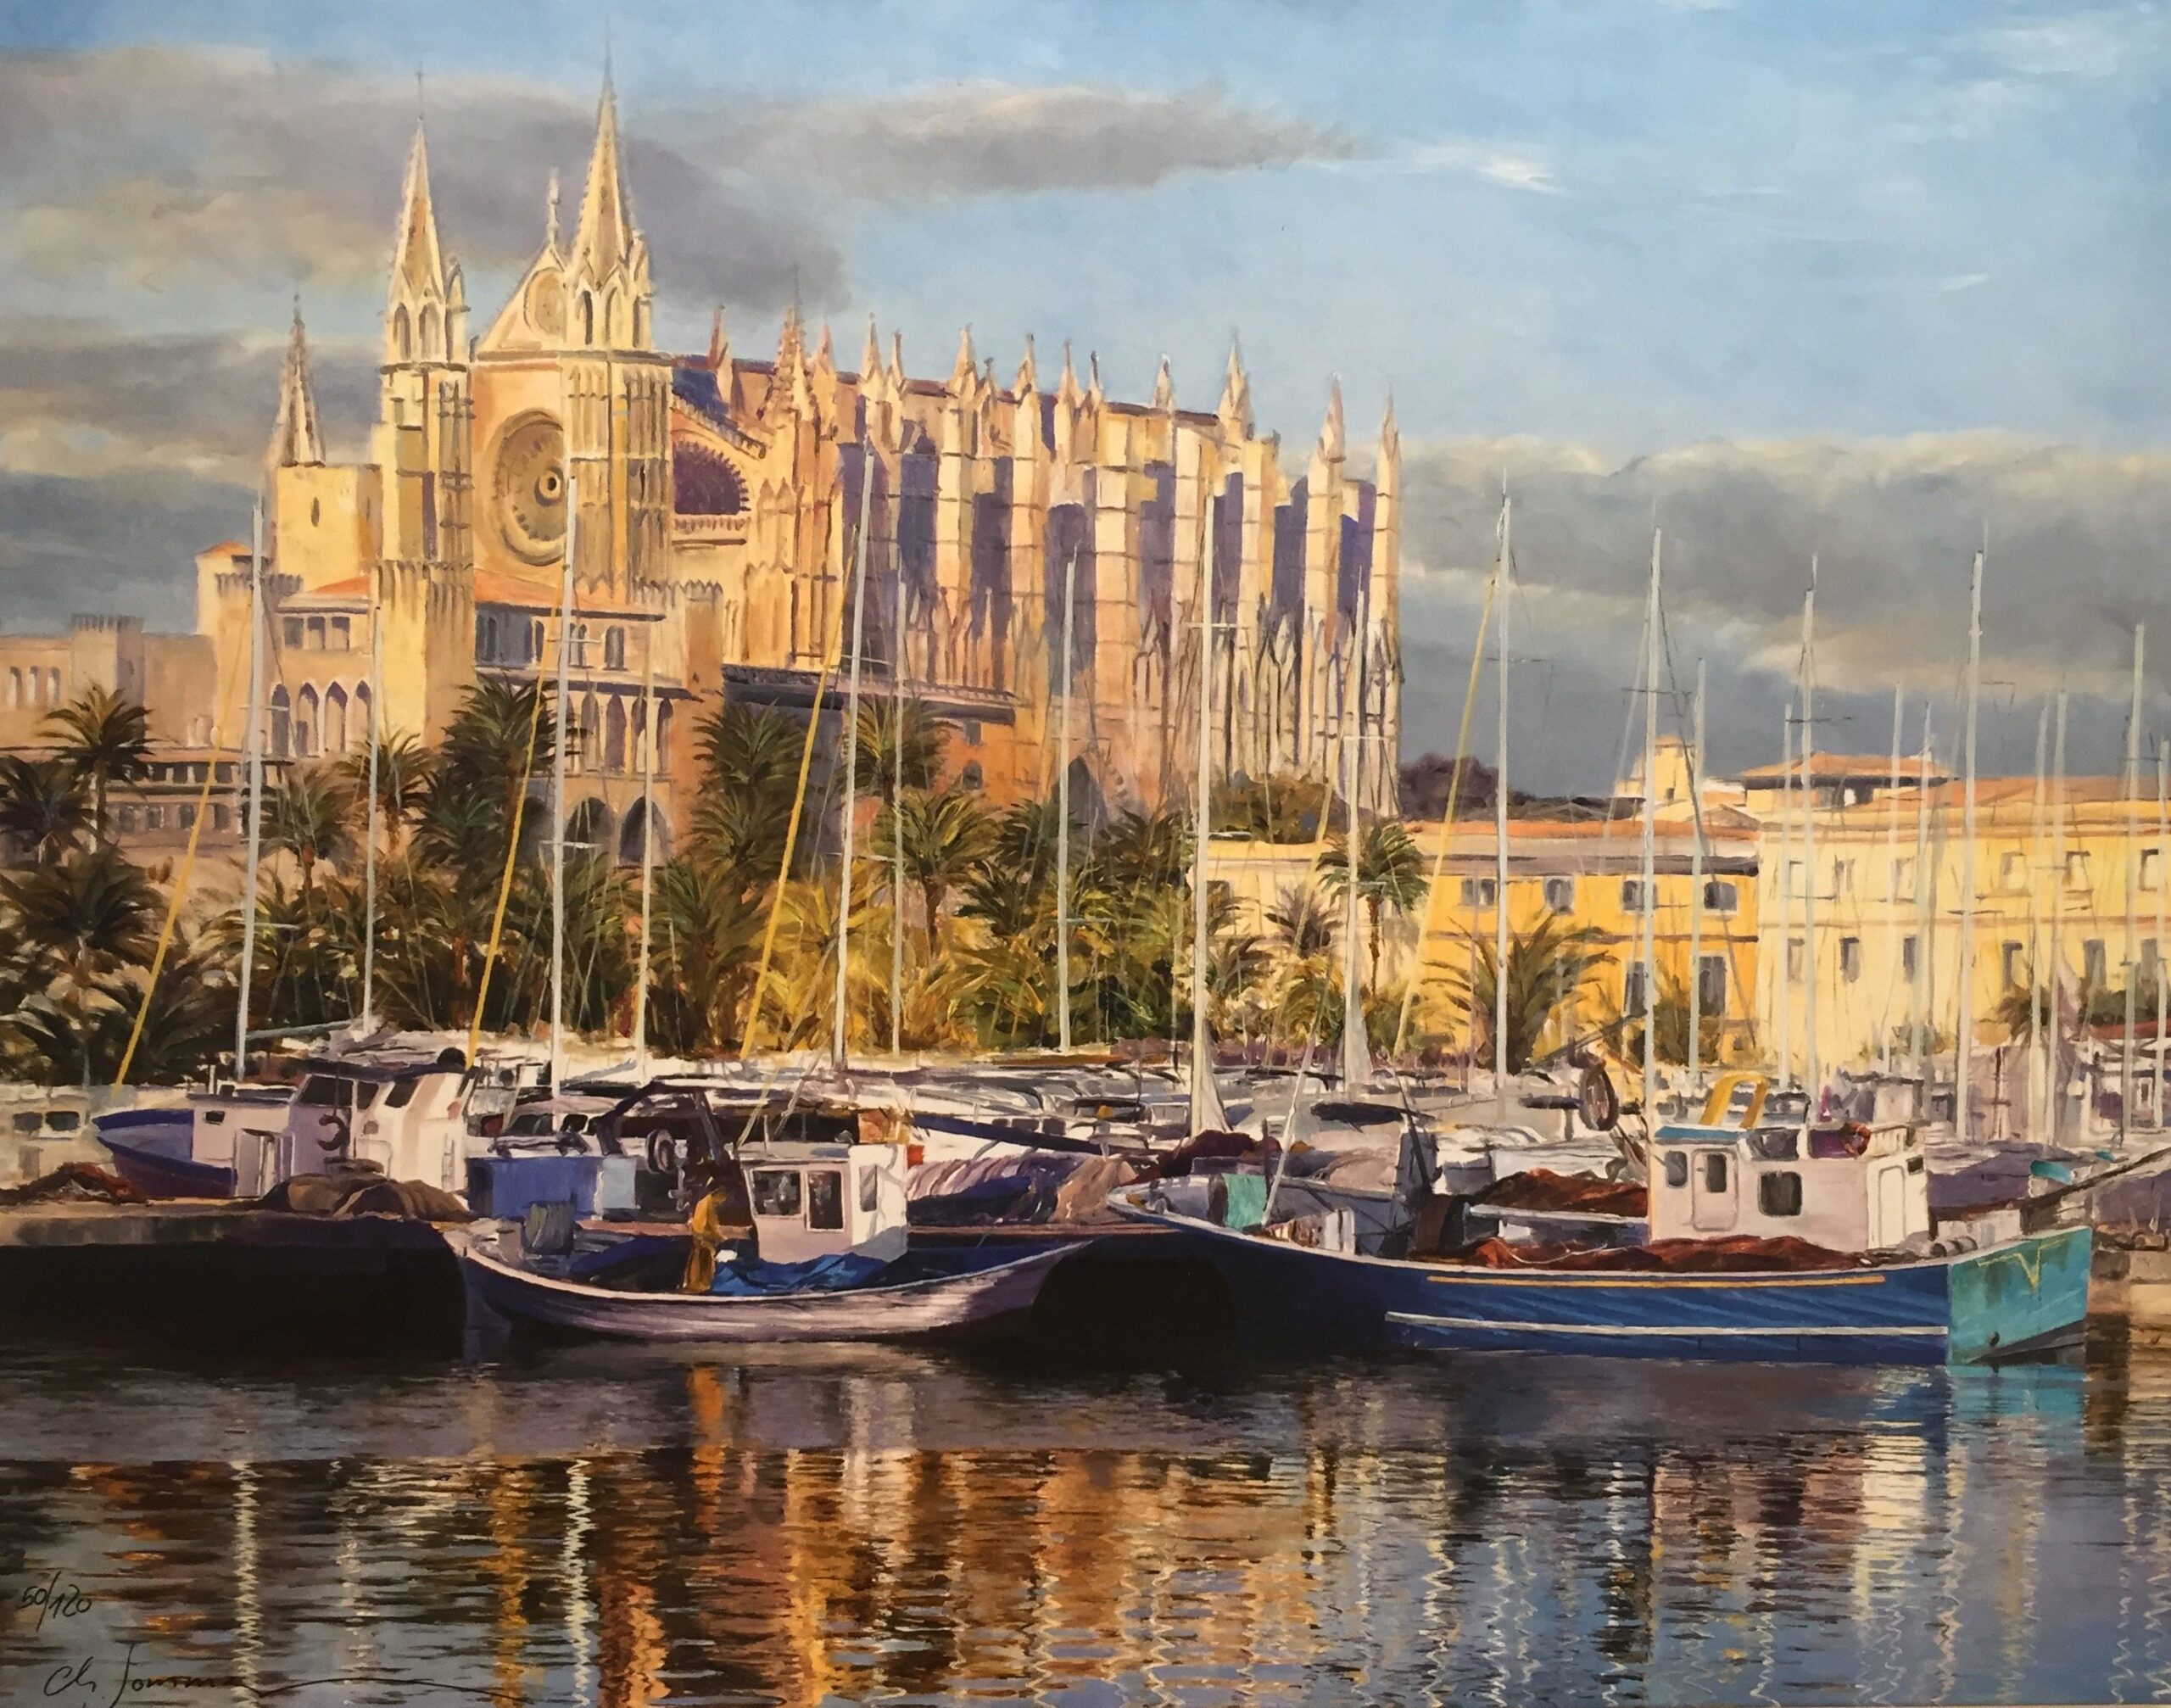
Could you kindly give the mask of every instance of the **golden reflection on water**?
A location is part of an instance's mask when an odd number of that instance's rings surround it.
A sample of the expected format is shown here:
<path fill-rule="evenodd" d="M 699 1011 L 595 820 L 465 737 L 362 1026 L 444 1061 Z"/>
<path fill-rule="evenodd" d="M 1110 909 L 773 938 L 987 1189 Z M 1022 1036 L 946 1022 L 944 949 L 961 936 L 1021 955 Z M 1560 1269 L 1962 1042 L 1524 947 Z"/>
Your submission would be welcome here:
<path fill-rule="evenodd" d="M 1935 1372 L 1771 1386 L 1737 1418 L 1695 1418 L 1676 1396 L 1740 1373 L 1628 1376 L 1498 1365 L 1496 1378 L 1534 1388 L 1523 1411 L 1465 1382 L 1398 1366 L 1282 1376 L 1171 1414 L 1147 1381 L 1104 1390 L 985 1388 L 941 1365 L 769 1370 L 697 1362 L 626 1386 L 645 1429 L 555 1454 L 508 1447 L 550 1385 L 450 1398 L 473 1432 L 469 1452 L 452 1457 L 287 1455 L 83 1465 L 0 1482 L 0 1565 L 14 1573 L 60 1554 L 95 1582 L 116 1639 L 143 1642 L 173 1666 L 218 1664 L 250 1691 L 339 1671 L 426 1680 L 502 1704 L 819 1701 L 885 1696 L 1064 1701 L 1810 1700 L 2150 1696 L 2171 1679 L 2171 1358 L 2096 1371 L 1965 1380 Z M 382 1683 L 293 1702 L 425 1700 Z M 0 1700 L 20 1682 L 0 1662 Z"/>

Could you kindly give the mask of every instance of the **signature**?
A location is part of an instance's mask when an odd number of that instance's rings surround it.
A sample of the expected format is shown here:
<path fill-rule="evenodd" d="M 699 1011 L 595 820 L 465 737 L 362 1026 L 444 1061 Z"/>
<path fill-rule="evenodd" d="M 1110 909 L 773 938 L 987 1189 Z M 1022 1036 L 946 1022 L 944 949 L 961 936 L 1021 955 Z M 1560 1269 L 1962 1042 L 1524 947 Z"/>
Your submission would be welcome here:
<path fill-rule="evenodd" d="M 358 1672 L 260 1685 L 232 1673 L 159 1674 L 137 1672 L 138 1643 L 128 1643 L 109 1691 L 100 1675 L 98 1655 L 87 1655 L 51 1670 L 43 1683 L 43 1696 L 49 1701 L 111 1708 L 155 1691 L 222 1689 L 238 1691 L 258 1701 L 271 1701 L 295 1692 L 330 1686 L 371 1684 L 405 1687 L 419 1693 L 416 1700 L 436 1700 L 448 1695 L 471 1697 L 493 1702 L 516 1702 L 517 1694 L 505 1689 L 456 1685 L 388 1672 Z"/>

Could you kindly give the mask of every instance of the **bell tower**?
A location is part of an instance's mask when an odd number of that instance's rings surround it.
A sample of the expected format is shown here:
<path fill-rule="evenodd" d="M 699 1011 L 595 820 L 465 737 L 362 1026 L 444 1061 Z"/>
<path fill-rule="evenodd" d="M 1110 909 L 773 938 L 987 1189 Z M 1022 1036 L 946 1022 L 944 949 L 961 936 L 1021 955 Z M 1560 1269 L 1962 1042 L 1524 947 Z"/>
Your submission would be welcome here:
<path fill-rule="evenodd" d="M 390 282 L 381 371 L 381 404 L 373 449 L 383 485 L 382 555 L 390 562 L 438 568 L 467 567 L 472 564 L 471 420 L 466 307 L 461 269 L 442 254 L 431 193 L 426 137 L 418 126 L 408 165 Z"/>

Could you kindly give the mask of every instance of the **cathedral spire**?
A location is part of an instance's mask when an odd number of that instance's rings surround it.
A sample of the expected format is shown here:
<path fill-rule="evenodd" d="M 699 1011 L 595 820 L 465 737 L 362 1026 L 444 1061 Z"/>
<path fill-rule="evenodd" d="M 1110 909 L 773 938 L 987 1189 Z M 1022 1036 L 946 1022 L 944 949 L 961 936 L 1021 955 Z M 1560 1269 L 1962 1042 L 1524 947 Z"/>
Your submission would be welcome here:
<path fill-rule="evenodd" d="M 1392 394 L 1391 391 L 1387 396 L 1380 433 L 1380 448 L 1382 462 L 1398 460 L 1400 448 L 1399 433 Z"/>
<path fill-rule="evenodd" d="M 1067 339 L 1063 346 L 1063 362 L 1058 383 L 1057 394 L 1059 403 L 1075 407 L 1080 394 L 1079 389 L 1071 344 Z"/>
<path fill-rule="evenodd" d="M 901 331 L 893 329 L 890 356 L 887 376 L 891 389 L 901 397 L 907 383 L 902 356 Z"/>
<path fill-rule="evenodd" d="M 1319 444 L 1319 454 L 1330 461 L 1341 460 L 1345 450 L 1344 410 L 1339 377 L 1337 374 L 1332 379 L 1329 401 L 1322 427 Z"/>
<path fill-rule="evenodd" d="M 597 132 L 571 257 L 575 273 L 600 280 L 630 259 L 634 236 L 625 198 L 620 159 L 621 151 L 614 91 L 607 71 L 598 109 Z"/>
<path fill-rule="evenodd" d="M 866 337 L 861 358 L 859 378 L 862 387 L 879 380 L 880 372 L 879 345 L 875 317 L 871 312 L 868 318 Z"/>
<path fill-rule="evenodd" d="M 719 304 L 713 309 L 712 333 L 707 356 L 707 364 L 713 372 L 722 373 L 728 370 L 729 360 L 729 347 L 723 306 Z"/>
<path fill-rule="evenodd" d="M 1165 412 L 1174 409 L 1175 399 L 1171 367 L 1169 358 L 1164 354 L 1161 359 L 1151 400 L 1151 407 L 1158 411 Z"/>
<path fill-rule="evenodd" d="M 1097 351 L 1089 353 L 1088 383 L 1086 393 L 1086 402 L 1097 410 L 1106 404 L 1106 397 L 1098 366 Z"/>
<path fill-rule="evenodd" d="M 950 382 L 951 391 L 957 392 L 968 387 L 979 371 L 972 340 L 970 325 L 961 327 L 957 353 Z"/>
<path fill-rule="evenodd" d="M 1225 432 L 1232 437 L 1247 438 L 1252 431 L 1253 421 L 1250 390 L 1237 340 L 1233 334 L 1225 370 L 1225 387 L 1217 410 Z"/>
<path fill-rule="evenodd" d="M 305 332 L 297 297 L 282 375 L 276 421 L 266 456 L 266 471 L 285 466 L 322 465 L 325 459 L 310 375 Z"/>
<path fill-rule="evenodd" d="M 1025 337 L 1024 350 L 1013 383 L 1013 391 L 1016 395 L 1022 397 L 1037 389 L 1037 371 L 1033 334 L 1029 332 Z"/>
<path fill-rule="evenodd" d="M 391 298 L 395 304 L 404 299 L 412 302 L 444 295 L 444 267 L 429 181 L 426 137 L 419 123 L 411 146 L 406 175 L 392 275 Z"/>

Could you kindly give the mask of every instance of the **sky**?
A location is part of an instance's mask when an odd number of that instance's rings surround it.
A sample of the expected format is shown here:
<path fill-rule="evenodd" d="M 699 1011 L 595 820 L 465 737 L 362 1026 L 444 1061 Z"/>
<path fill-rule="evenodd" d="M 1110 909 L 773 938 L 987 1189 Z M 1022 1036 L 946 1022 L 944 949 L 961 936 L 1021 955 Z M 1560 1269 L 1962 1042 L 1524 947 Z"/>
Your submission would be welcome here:
<path fill-rule="evenodd" d="M 2171 345 L 2157 284 L 2168 271 L 2171 20 L 2154 4 L 2070 6 L 1976 0 L 1493 0 L 762 5 L 112 3 L 0 3 L 0 624 L 47 628 L 83 608 L 185 622 L 193 550 L 243 529 L 292 297 L 302 299 L 334 454 L 360 454 L 402 159 L 418 113 L 427 117 L 442 226 L 483 324 L 541 237 L 549 173 L 576 202 L 607 52 L 628 142 L 629 195 L 654 252 L 661 340 L 698 349 L 720 305 L 739 349 L 766 355 L 795 292 L 852 357 L 871 312 L 919 372 L 946 372 L 961 323 L 1006 371 L 1026 336 L 1097 352 L 1112 392 L 1144 395 L 1166 354 L 1182 400 L 1210 408 L 1231 337 L 1240 334 L 1259 417 L 1300 465 L 1338 374 L 1360 450 L 1392 392 L 1406 447 L 1405 748 L 1452 745 L 1503 478 L 1515 495 L 1515 767 L 1534 789 L 1602 789 L 1619 759 L 1654 524 L 1665 532 L 1669 640 L 1683 681 L 1705 661 L 1716 769 L 1775 758 L 1812 553 L 1819 562 L 1819 745 L 1885 751 L 1896 689 L 1949 756 L 1972 552 L 1986 539 L 1984 764 L 2027 767 L 2043 695 L 2073 689 L 2076 769 L 2116 763 L 2132 626 L 2152 617 L 2171 512 Z M 2148 737 L 2170 728 L 2171 622 L 2149 670 Z"/>

